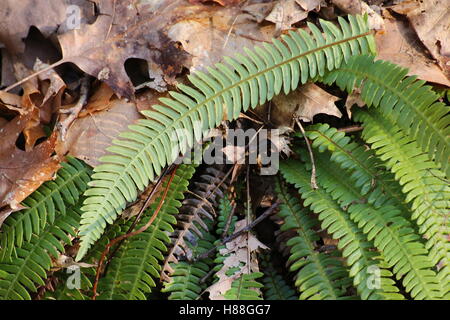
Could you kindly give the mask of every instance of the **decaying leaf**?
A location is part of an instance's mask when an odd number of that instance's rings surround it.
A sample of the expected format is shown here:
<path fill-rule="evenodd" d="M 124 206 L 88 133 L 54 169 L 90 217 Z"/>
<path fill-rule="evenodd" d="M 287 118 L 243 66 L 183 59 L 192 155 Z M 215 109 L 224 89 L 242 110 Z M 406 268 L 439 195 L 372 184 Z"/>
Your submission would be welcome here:
<path fill-rule="evenodd" d="M 135 103 L 128 103 L 123 100 L 116 99 L 110 102 L 111 106 L 107 109 L 89 115 L 85 117 L 76 119 L 67 132 L 65 141 L 58 140 L 56 148 L 57 153 L 61 155 L 66 155 L 67 153 L 84 161 L 90 165 L 95 166 L 99 164 L 98 158 L 106 154 L 106 148 L 111 145 L 113 139 L 117 138 L 122 131 L 126 130 L 127 126 L 142 116 L 137 112 Z"/>
<path fill-rule="evenodd" d="M 0 157 L 0 207 L 8 205 L 13 209 L 18 208 L 20 202 L 40 186 L 44 182 L 51 179 L 59 167 L 59 157 L 52 157 L 56 140 L 56 135 L 52 135 L 50 138 L 28 151 L 23 151 L 16 146 L 16 140 L 26 127 L 32 116 L 30 113 L 24 116 L 19 116 L 10 121 L 0 129 L 1 138 L 0 147 L 1 152 Z"/>
<path fill-rule="evenodd" d="M 273 99 L 270 105 L 270 121 L 278 127 L 291 127 L 293 123 L 293 118 L 298 118 L 306 122 L 313 122 L 313 117 L 317 114 L 326 114 L 335 116 L 340 118 L 342 115 L 334 103 L 340 99 L 332 95 L 314 84 L 306 84 L 288 95 L 281 94 Z"/>
<path fill-rule="evenodd" d="M 187 14 L 194 14 L 200 8 L 192 7 L 187 7 L 188 3 L 181 0 L 167 1 L 159 1 L 155 3 L 143 3 L 137 4 L 131 0 L 117 1 L 101 0 L 97 3 L 100 13 L 95 23 L 82 25 L 79 29 L 74 29 L 63 34 L 58 37 L 63 55 L 63 61 L 74 63 L 85 72 L 105 82 L 120 96 L 131 98 L 134 93 L 133 86 L 126 72 L 124 65 L 127 59 L 132 58 L 143 59 L 154 63 L 163 72 L 165 81 L 172 83 L 176 74 L 181 73 L 182 67 L 189 64 L 189 55 L 173 41 L 166 36 L 165 29 Z"/>
<path fill-rule="evenodd" d="M 408 22 L 394 17 L 385 9 L 383 12 L 385 27 L 385 32 L 376 34 L 378 54 L 377 58 L 387 60 L 400 65 L 409 69 L 409 75 L 416 75 L 421 79 L 450 87 L 450 80 L 444 74 L 441 68 L 431 59 L 427 55 L 422 45 L 418 39 L 414 31 L 408 26 Z"/>
<path fill-rule="evenodd" d="M 251 47 L 264 41 L 269 41 L 274 34 L 274 28 L 260 28 L 258 24 L 249 17 L 249 14 L 241 14 L 240 8 L 223 8 L 217 7 L 201 12 L 197 16 L 183 19 L 169 28 L 168 33 L 169 38 L 173 41 L 180 42 L 182 46 L 192 57 L 192 62 L 189 71 L 193 72 L 204 69 L 222 60 L 224 56 L 233 56 L 237 53 L 243 53 L 244 47 L 252 48 Z"/>
<path fill-rule="evenodd" d="M 231 288 L 232 282 L 244 273 L 247 274 L 259 271 L 258 264 L 252 255 L 259 250 L 265 250 L 269 248 L 262 243 L 251 233 L 246 232 L 226 244 L 224 248 L 219 251 L 221 255 L 228 255 L 226 259 L 223 262 L 223 266 L 216 274 L 218 281 L 204 291 L 210 292 L 209 298 L 212 300 L 224 300 L 224 294 Z M 247 219 L 243 219 L 236 222 L 236 232 L 246 227 L 247 223 Z M 241 272 L 238 272 L 231 276 L 227 275 L 226 272 L 232 267 L 240 267 Z"/>
<path fill-rule="evenodd" d="M 419 38 L 442 69 L 447 78 L 450 79 L 450 4 L 448 0 L 429 0 L 425 1 L 417 0 L 406 0 L 390 8 L 398 13 L 405 14 L 409 20 L 416 33 Z"/>

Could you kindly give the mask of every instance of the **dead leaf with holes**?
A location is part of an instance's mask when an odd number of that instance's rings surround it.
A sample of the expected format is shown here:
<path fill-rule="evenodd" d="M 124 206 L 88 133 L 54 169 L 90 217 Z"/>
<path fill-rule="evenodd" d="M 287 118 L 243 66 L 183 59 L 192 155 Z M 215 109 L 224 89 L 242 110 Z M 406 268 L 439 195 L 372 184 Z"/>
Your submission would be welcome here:
<path fill-rule="evenodd" d="M 131 0 L 115 1 L 101 0 L 97 3 L 100 13 L 95 23 L 81 25 L 79 29 L 74 29 L 63 34 L 58 37 L 63 56 L 61 62 L 72 62 L 85 72 L 108 84 L 120 97 L 131 98 L 134 94 L 134 88 L 126 72 L 124 64 L 128 58 L 144 59 L 148 62 L 154 73 L 163 74 L 165 82 L 174 83 L 174 79 L 184 66 L 189 65 L 189 55 L 173 41 L 167 37 L 165 31 L 174 23 L 187 15 L 194 15 L 203 6 L 193 6 L 182 0 L 165 0 L 152 3 L 137 3 Z"/>
<path fill-rule="evenodd" d="M 45 181 L 52 179 L 59 167 L 60 159 L 56 156 L 52 156 L 56 140 L 56 135 L 53 135 L 45 141 L 34 147 L 28 151 L 23 151 L 16 146 L 16 140 L 26 127 L 32 116 L 30 113 L 24 116 L 19 116 L 6 123 L 0 130 L 0 134 L 2 138 L 0 142 L 0 150 L 2 150 L 0 157 L 0 207 L 8 206 L 13 210 L 19 208 L 20 202 L 37 189 Z"/>
<path fill-rule="evenodd" d="M 411 25 L 419 38 L 428 50 L 432 56 L 438 63 L 446 77 L 450 80 L 450 4 L 448 0 L 429 0 L 425 1 L 413 0 L 407 0 L 391 7 L 395 12 L 406 15 Z"/>
<path fill-rule="evenodd" d="M 377 59 L 384 59 L 400 65 L 409 69 L 409 75 L 417 75 L 420 79 L 431 82 L 447 86 L 450 86 L 450 81 L 445 75 L 441 68 L 431 59 L 427 56 L 426 51 L 422 44 L 418 39 L 414 31 L 409 27 L 409 23 L 399 18 L 395 18 L 385 9 L 383 13 L 385 28 L 385 33 L 376 33 L 377 48 L 378 52 Z"/>
<path fill-rule="evenodd" d="M 107 153 L 106 148 L 112 144 L 112 140 L 117 138 L 121 132 L 127 129 L 127 126 L 133 123 L 138 119 L 143 117 L 137 112 L 135 103 L 126 102 L 123 98 L 122 100 L 117 99 L 110 102 L 110 107 L 99 112 L 96 112 L 75 120 L 67 132 L 66 137 L 64 141 L 58 139 L 56 148 L 57 154 L 62 155 L 68 154 L 78 158 L 93 166 L 100 165 L 98 159 Z"/>

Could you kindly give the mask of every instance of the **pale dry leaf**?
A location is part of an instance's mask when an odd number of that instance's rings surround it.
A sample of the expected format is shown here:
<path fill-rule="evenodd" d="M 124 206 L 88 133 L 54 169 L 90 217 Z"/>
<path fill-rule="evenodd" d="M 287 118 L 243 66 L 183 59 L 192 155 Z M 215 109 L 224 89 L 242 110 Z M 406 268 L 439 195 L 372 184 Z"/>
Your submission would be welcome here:
<path fill-rule="evenodd" d="M 308 14 L 308 11 L 304 9 L 298 4 L 296 0 L 286 0 L 277 2 L 270 14 L 264 19 L 274 23 L 277 31 L 282 31 L 291 29 L 292 25 L 307 18 Z"/>
<path fill-rule="evenodd" d="M 296 0 L 297 3 L 306 11 L 311 11 L 316 10 L 314 11 L 319 11 L 321 6 L 321 1 L 319 0 Z"/>
<path fill-rule="evenodd" d="M 435 62 L 427 56 L 422 44 L 418 40 L 414 30 L 411 29 L 407 21 L 402 21 L 401 19 L 395 18 L 385 9 L 383 12 L 385 28 L 385 32 L 380 32 L 376 34 L 377 49 L 378 51 L 377 59 L 387 60 L 409 69 L 409 75 L 416 75 L 423 80 L 447 86 L 450 86 L 450 80 L 444 74 L 441 68 Z"/>
<path fill-rule="evenodd" d="M 330 94 L 315 84 L 310 83 L 303 86 L 286 96 L 287 95 L 282 94 L 274 97 L 272 101 L 270 116 L 271 122 L 278 127 L 292 127 L 294 117 L 307 122 L 312 122 L 315 115 L 320 114 L 326 114 L 335 116 L 339 118 L 343 116 L 334 103 L 339 100 L 339 98 Z"/>
<path fill-rule="evenodd" d="M 110 108 L 96 112 L 85 117 L 76 119 L 68 130 L 65 141 L 58 140 L 56 148 L 57 153 L 62 155 L 69 154 L 82 160 L 92 166 L 96 166 L 100 164 L 98 158 L 106 154 L 106 148 L 112 144 L 112 140 L 118 137 L 121 132 L 127 129 L 127 126 L 133 123 L 138 119 L 143 117 L 137 112 L 135 103 L 128 103 L 124 100 L 112 100 Z"/>
<path fill-rule="evenodd" d="M 359 88 L 355 88 L 347 97 L 345 105 L 348 116 L 351 119 L 352 116 L 351 109 L 354 105 L 357 105 L 359 107 L 363 107 L 366 105 L 364 101 L 363 101 L 361 97 L 361 93 Z"/>
<path fill-rule="evenodd" d="M 389 8 L 398 13 L 406 15 L 419 38 L 442 69 L 447 78 L 450 79 L 450 2 L 447 0 L 429 0 L 425 1 L 417 0 L 407 0 Z"/>
<path fill-rule="evenodd" d="M 346 13 L 351 14 L 360 14 L 362 11 L 362 1 L 360 0 L 331 0 L 332 5 L 333 4 L 341 10 Z"/>

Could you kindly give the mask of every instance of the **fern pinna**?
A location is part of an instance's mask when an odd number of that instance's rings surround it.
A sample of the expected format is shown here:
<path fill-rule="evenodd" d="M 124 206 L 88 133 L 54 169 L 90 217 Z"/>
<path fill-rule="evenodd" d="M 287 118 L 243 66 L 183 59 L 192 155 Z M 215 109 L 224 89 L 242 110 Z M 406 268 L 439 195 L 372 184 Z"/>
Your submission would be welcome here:
<path fill-rule="evenodd" d="M 93 180 L 87 190 L 80 230 L 81 244 L 76 260 L 81 260 L 95 241 L 99 239 L 107 224 L 111 224 L 125 207 L 126 203 L 136 199 L 138 190 L 142 190 L 159 174 L 164 166 L 173 162 L 180 153 L 184 153 L 194 142 L 201 139 L 202 131 L 215 127 L 225 118 L 229 120 L 236 119 L 241 112 L 270 100 L 282 90 L 287 93 L 295 89 L 299 84 L 317 76 L 324 76 L 327 71 L 337 68 L 353 55 L 375 52 L 374 40 L 368 25 L 367 17 L 357 16 L 349 16 L 349 21 L 339 17 L 339 27 L 327 21 L 320 21 L 323 33 L 314 24 L 308 23 L 312 36 L 303 30 L 282 36 L 283 42 L 274 39 L 272 44 L 264 44 L 264 48 L 258 47 L 253 50 L 246 50 L 247 56 L 239 55 L 234 58 L 224 58 L 228 65 L 218 64 L 213 68 L 208 68 L 208 73 L 198 72 L 188 78 L 196 89 L 182 84 L 177 85 L 181 92 L 169 91 L 171 98 L 160 98 L 162 105 L 154 105 L 152 111 L 147 110 L 142 112 L 147 119 L 139 120 L 137 124 L 128 126 L 130 130 L 121 134 L 122 139 L 114 141 L 114 145 L 107 149 L 113 154 L 102 157 L 102 164 L 94 168 Z"/>

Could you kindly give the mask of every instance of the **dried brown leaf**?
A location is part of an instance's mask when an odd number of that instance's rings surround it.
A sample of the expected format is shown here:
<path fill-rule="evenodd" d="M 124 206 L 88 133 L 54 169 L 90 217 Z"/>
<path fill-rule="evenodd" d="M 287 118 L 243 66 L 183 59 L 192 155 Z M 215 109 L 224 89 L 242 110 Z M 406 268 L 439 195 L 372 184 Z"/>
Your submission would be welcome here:
<path fill-rule="evenodd" d="M 441 68 L 431 59 L 427 55 L 425 50 L 416 35 L 413 29 L 409 27 L 408 22 L 393 17 L 388 11 L 384 10 L 383 12 L 385 28 L 385 32 L 380 32 L 376 34 L 378 53 L 377 58 L 387 60 L 400 65 L 409 69 L 409 75 L 416 75 L 423 80 L 440 84 L 450 87 L 450 80 L 444 74 Z"/>

